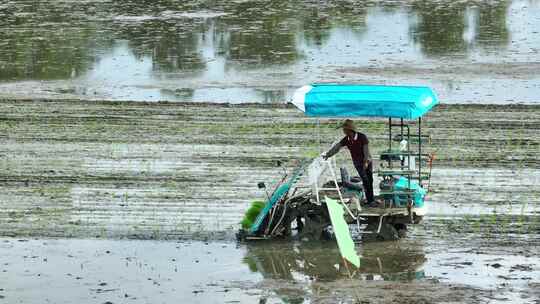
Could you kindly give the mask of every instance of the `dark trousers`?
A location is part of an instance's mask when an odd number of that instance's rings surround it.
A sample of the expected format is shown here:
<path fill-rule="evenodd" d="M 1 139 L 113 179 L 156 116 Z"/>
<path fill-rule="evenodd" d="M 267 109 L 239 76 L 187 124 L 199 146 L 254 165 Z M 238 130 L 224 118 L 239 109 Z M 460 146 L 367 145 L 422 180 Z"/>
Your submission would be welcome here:
<path fill-rule="evenodd" d="M 373 183 L 373 170 L 372 163 L 371 161 L 366 169 L 364 169 L 364 165 L 362 163 L 354 162 L 354 165 L 362 181 L 365 194 L 368 203 L 374 202 Z"/>

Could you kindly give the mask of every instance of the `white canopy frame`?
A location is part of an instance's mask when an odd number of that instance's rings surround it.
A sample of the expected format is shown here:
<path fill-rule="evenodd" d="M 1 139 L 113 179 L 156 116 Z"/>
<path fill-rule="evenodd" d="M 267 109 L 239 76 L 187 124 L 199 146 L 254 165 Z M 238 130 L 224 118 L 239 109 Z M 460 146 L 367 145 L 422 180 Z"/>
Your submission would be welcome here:
<path fill-rule="evenodd" d="M 338 183 L 335 167 L 336 169 L 335 158 L 333 157 L 325 160 L 322 156 L 318 156 L 320 157 L 315 158 L 308 168 L 308 182 L 312 188 L 312 190 L 315 194 L 317 204 L 321 205 L 320 191 L 335 191 L 338 193 L 339 201 L 344 208 L 347 212 L 357 223 L 357 228 L 360 229 L 359 217 L 356 216 L 347 205 L 344 200 L 343 195 L 339 186 Z M 329 170 L 330 180 L 334 183 L 334 187 L 326 188 L 322 187 L 321 182 L 325 181 L 323 178 L 327 170 L 328 172 Z M 357 210 L 361 210 L 360 202 L 356 199 L 356 204 Z"/>

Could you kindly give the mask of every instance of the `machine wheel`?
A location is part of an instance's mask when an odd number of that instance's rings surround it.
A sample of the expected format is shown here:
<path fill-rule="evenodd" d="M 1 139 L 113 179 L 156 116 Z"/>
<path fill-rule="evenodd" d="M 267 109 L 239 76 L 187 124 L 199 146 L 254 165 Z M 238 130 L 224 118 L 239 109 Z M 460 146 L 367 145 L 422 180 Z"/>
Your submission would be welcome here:
<path fill-rule="evenodd" d="M 378 223 L 371 223 L 366 227 L 366 231 L 374 232 L 375 233 L 363 234 L 362 238 L 366 241 L 394 241 L 400 238 L 398 231 L 393 225 L 383 222 L 379 233 L 376 233 L 378 228 Z"/>
<path fill-rule="evenodd" d="M 300 239 L 317 240 L 321 240 L 326 238 L 325 231 L 329 224 L 323 218 L 317 217 L 306 217 L 302 219 L 305 221 L 303 228 L 298 235 Z"/>
<path fill-rule="evenodd" d="M 397 230 L 399 238 L 405 238 L 407 234 L 407 225 L 405 224 L 400 223 L 398 224 L 394 224 L 394 228 Z"/>
<path fill-rule="evenodd" d="M 311 240 L 329 239 L 328 227 L 331 225 L 328 213 L 324 207 L 309 203 L 304 203 L 288 209 L 284 220 L 282 223 L 283 230 L 281 236 L 286 237 L 291 237 L 302 240 L 306 239 Z"/>

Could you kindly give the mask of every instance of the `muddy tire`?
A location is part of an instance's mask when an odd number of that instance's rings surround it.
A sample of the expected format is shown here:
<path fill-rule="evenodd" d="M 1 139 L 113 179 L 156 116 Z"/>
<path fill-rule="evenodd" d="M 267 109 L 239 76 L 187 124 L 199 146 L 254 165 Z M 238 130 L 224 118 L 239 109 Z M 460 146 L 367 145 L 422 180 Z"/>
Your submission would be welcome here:
<path fill-rule="evenodd" d="M 303 228 L 298 235 L 299 239 L 304 240 L 321 240 L 325 238 L 324 231 L 329 224 L 317 218 L 315 219 L 309 218 L 305 218 L 305 223 Z"/>
<path fill-rule="evenodd" d="M 331 225 L 327 209 L 323 206 L 319 206 L 308 202 L 308 203 L 301 204 L 287 209 L 287 213 L 281 224 L 283 233 L 282 231 L 281 237 L 292 237 L 293 239 L 308 240 L 320 240 L 328 238 L 327 228 Z"/>
<path fill-rule="evenodd" d="M 371 223 L 366 227 L 366 231 L 373 232 L 368 234 L 363 234 L 362 239 L 365 241 L 394 241 L 400 239 L 397 229 L 392 225 L 387 223 L 383 223 L 379 233 L 377 233 L 378 223 Z"/>
<path fill-rule="evenodd" d="M 399 238 L 405 238 L 407 235 L 407 225 L 403 224 L 394 224 L 394 228 L 397 230 Z"/>

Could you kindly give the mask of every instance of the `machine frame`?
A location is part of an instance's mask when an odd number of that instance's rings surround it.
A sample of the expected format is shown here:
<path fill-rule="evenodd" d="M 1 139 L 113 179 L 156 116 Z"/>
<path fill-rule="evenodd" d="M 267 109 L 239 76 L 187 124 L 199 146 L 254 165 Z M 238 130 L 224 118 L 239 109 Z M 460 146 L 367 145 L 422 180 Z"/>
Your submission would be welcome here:
<path fill-rule="evenodd" d="M 340 182 L 336 173 L 335 157 L 325 160 L 320 156 L 307 163 L 302 163 L 290 174 L 286 174 L 269 197 L 263 209 L 250 229 L 241 231 L 240 236 L 244 239 L 267 239 L 292 235 L 292 224 L 296 221 L 296 230 L 301 231 L 307 229 L 311 233 L 297 233 L 302 237 L 319 238 L 332 235 L 328 230 L 331 225 L 322 197 L 327 196 L 338 200 L 347 212 L 346 221 L 350 224 L 356 224 L 357 232 L 378 240 L 393 240 L 404 236 L 408 224 L 418 224 L 427 212 L 427 206 L 424 200 L 427 191 L 423 182 L 430 180 L 433 155 L 424 153 L 423 142 L 430 137 L 422 133 L 422 116 L 433 108 L 438 102 L 434 93 L 427 87 L 383 86 L 339 85 L 322 84 L 302 87 L 296 91 L 292 103 L 309 116 L 328 119 L 341 118 L 377 117 L 388 119 L 388 147 L 379 156 L 379 169 L 373 172 L 394 188 L 379 191 L 378 197 L 383 205 L 376 207 L 363 205 L 360 198 L 347 197 L 344 179 Z M 396 188 L 395 184 L 406 180 L 406 187 Z M 430 168 L 429 173 L 422 172 L 425 163 Z M 399 142 L 400 149 L 393 149 L 393 142 Z M 415 148 L 411 149 L 412 141 L 417 141 Z M 399 132 L 394 132 L 394 128 L 399 128 Z M 317 120 L 318 128 L 321 123 Z"/>

